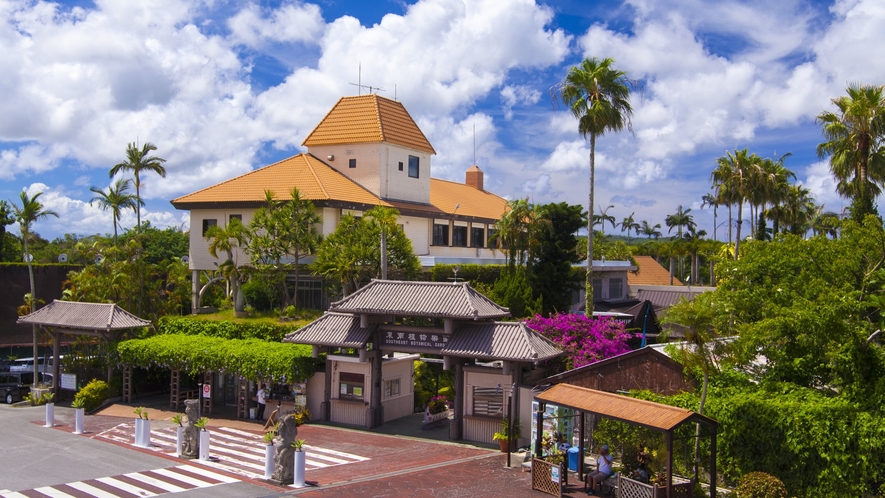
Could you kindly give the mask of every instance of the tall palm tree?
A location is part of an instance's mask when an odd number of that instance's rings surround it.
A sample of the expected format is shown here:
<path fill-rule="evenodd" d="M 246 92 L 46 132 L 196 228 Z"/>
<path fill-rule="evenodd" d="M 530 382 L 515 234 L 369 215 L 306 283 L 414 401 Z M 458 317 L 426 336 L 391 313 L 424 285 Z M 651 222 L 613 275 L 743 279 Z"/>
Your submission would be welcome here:
<path fill-rule="evenodd" d="M 632 130 L 632 108 L 629 102 L 630 85 L 625 72 L 613 68 L 614 60 L 610 58 L 600 60 L 594 57 L 585 59 L 577 66 L 571 68 L 561 86 L 561 96 L 563 101 L 578 120 L 578 130 L 585 139 L 589 137 L 590 144 L 589 163 L 590 168 L 589 177 L 587 259 L 585 311 L 589 317 L 593 310 L 592 265 L 593 257 L 593 216 L 595 169 L 595 153 L 597 137 L 603 136 L 606 131 L 620 131 L 626 128 Z"/>
<path fill-rule="evenodd" d="M 862 221 L 867 214 L 876 214 L 874 202 L 885 180 L 885 151 L 882 146 L 885 135 L 885 93 L 882 86 L 862 85 L 850 83 L 846 95 L 831 100 L 838 109 L 838 114 L 826 110 L 816 117 L 816 123 L 821 125 L 825 141 L 817 146 L 817 153 L 820 158 L 829 158 L 831 171 L 837 181 L 837 190 L 843 197 L 852 199 L 851 217 L 856 221 Z"/>
<path fill-rule="evenodd" d="M 239 218 L 231 218 L 225 228 L 218 225 L 211 226 L 206 232 L 205 237 L 209 242 L 208 251 L 213 257 L 218 258 L 219 253 L 224 253 L 228 258 L 219 265 L 219 270 L 229 279 L 230 285 L 231 297 L 235 306 L 235 311 L 243 311 L 239 302 L 240 278 L 238 266 L 234 253 L 237 249 L 246 245 L 248 237 L 248 231 Z"/>
<path fill-rule="evenodd" d="M 139 201 L 136 195 L 128 192 L 131 184 L 130 179 L 116 179 L 114 184 L 108 187 L 107 193 L 97 187 L 92 187 L 89 189 L 97 195 L 90 200 L 90 206 L 93 202 L 97 202 L 101 210 L 106 211 L 110 210 L 112 213 L 114 228 L 114 246 L 117 246 L 118 232 L 118 224 L 123 210 L 128 209 L 137 210 L 137 206 L 144 203 Z"/>
<path fill-rule="evenodd" d="M 679 205 L 676 213 L 665 216 L 665 224 L 670 228 L 668 233 L 672 232 L 673 228 L 677 228 L 677 238 L 681 239 L 683 235 L 683 227 L 687 230 L 691 232 L 695 231 L 696 225 L 691 214 L 690 216 L 691 209 L 684 209 L 682 205 Z"/>
<path fill-rule="evenodd" d="M 109 175 L 112 179 L 117 173 L 128 171 L 133 171 L 137 203 L 136 209 L 137 219 L 137 232 L 140 233 L 141 227 L 140 207 L 143 203 L 140 193 L 141 181 L 141 176 L 142 172 L 155 172 L 164 179 L 166 175 L 166 171 L 162 164 L 167 160 L 154 156 L 149 156 L 150 152 L 157 150 L 157 146 L 147 141 L 140 150 L 136 143 L 128 143 L 126 153 L 126 160 L 114 166 L 110 169 Z"/>
<path fill-rule="evenodd" d="M 787 153 L 776 159 L 766 158 L 760 158 L 753 168 L 752 188 L 757 191 L 750 195 L 755 200 L 757 224 L 757 238 L 763 238 L 765 231 L 765 206 L 775 207 L 786 199 L 790 185 L 789 180 L 796 179 L 795 174 L 784 166 L 784 160 L 793 154 Z M 779 231 L 778 219 L 774 217 L 773 232 L 775 233 Z"/>
<path fill-rule="evenodd" d="M 660 231 L 661 226 L 659 223 L 654 225 L 650 225 L 648 221 L 643 220 L 640 228 L 638 232 L 647 236 L 650 240 L 651 236 L 657 239 L 663 234 Z"/>
<path fill-rule="evenodd" d="M 717 159 L 717 168 L 712 172 L 713 187 L 728 206 L 731 213 L 731 205 L 737 205 L 738 213 L 736 224 L 734 259 L 738 258 L 741 233 L 741 227 L 743 223 L 743 204 L 747 199 L 750 186 L 750 177 L 755 166 L 759 161 L 758 155 L 752 154 L 746 149 L 733 151 L 735 152 L 726 151 L 726 155 Z M 731 222 L 729 228 L 729 241 L 731 241 Z"/>
<path fill-rule="evenodd" d="M 605 223 L 608 222 L 610 223 L 613 229 L 617 226 L 616 220 L 614 216 L 607 214 L 610 209 L 614 207 L 613 205 L 609 205 L 604 209 L 600 206 L 598 206 L 601 214 L 597 215 L 594 215 L 594 225 L 600 225 L 602 234 L 604 235 L 604 231 Z"/>
<path fill-rule="evenodd" d="M 718 240 L 717 235 L 717 227 L 718 219 L 717 212 L 719 204 L 717 198 L 713 194 L 709 193 L 702 196 L 702 202 L 701 206 L 702 210 L 705 206 L 711 206 L 714 210 L 714 219 L 713 230 L 714 240 Z"/>
<path fill-rule="evenodd" d="M 634 218 L 635 212 L 632 212 L 629 216 L 624 218 L 621 223 L 622 232 L 627 231 L 628 240 L 630 237 L 630 232 L 633 231 L 639 234 L 640 224 L 636 222 Z"/>
<path fill-rule="evenodd" d="M 36 294 L 34 274 L 32 264 L 32 257 L 29 251 L 28 243 L 32 236 L 32 226 L 37 222 L 50 216 L 59 217 L 55 211 L 45 209 L 42 203 L 38 200 L 43 192 L 39 192 L 30 197 L 23 190 L 20 194 L 21 205 L 12 202 L 12 207 L 16 220 L 19 224 L 22 238 L 23 256 L 28 268 L 30 288 L 31 312 L 35 311 L 39 302 Z M 37 343 L 37 332 L 36 325 L 32 325 L 33 341 L 33 358 L 38 358 Z M 37 361 L 34 360 L 34 385 L 38 380 Z"/>

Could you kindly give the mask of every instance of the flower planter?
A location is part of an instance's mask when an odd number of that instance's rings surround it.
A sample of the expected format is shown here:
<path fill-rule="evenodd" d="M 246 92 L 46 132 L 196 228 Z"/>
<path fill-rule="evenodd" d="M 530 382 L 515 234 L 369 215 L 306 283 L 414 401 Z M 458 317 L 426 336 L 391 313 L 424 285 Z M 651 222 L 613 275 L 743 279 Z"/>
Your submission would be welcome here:
<path fill-rule="evenodd" d="M 305 487 L 305 474 L 306 452 L 302 451 L 295 451 L 293 456 L 294 464 L 293 487 Z"/>
<path fill-rule="evenodd" d="M 264 478 L 269 479 L 272 477 L 274 468 L 274 450 L 275 448 L 273 444 L 266 444 L 265 455 L 265 471 Z"/>
<path fill-rule="evenodd" d="M 199 452 L 199 460 L 209 460 L 210 440 L 210 432 L 206 430 L 200 431 Z"/>
<path fill-rule="evenodd" d="M 150 431 L 151 429 L 150 420 L 140 418 L 135 420 L 135 445 L 137 446 L 146 448 L 150 446 Z"/>
<path fill-rule="evenodd" d="M 45 423 L 44 427 L 54 427 L 55 423 L 54 422 L 54 403 L 45 403 Z"/>
<path fill-rule="evenodd" d="M 441 420 L 448 418 L 448 410 L 435 414 L 432 414 L 425 410 L 424 417 L 424 424 L 429 424 Z"/>
<path fill-rule="evenodd" d="M 84 422 L 85 408 L 75 408 L 75 434 L 84 434 Z"/>
<path fill-rule="evenodd" d="M 180 458 L 182 454 L 182 450 L 184 431 L 184 427 L 178 426 L 176 429 L 176 456 Z"/>
<path fill-rule="evenodd" d="M 510 441 L 501 439 L 497 439 L 501 452 L 508 452 L 508 449 L 511 453 L 516 450 L 516 446 L 517 440 Z"/>

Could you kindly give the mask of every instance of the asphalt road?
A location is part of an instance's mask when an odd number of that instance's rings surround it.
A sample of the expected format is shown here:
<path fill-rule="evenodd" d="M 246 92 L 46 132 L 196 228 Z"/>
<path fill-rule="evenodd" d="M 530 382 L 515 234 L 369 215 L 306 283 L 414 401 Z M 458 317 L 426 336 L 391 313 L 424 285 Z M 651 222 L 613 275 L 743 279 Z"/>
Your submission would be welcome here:
<path fill-rule="evenodd" d="M 131 473 L 174 467 L 177 462 L 138 450 L 113 444 L 84 435 L 75 435 L 68 426 L 62 429 L 44 427 L 45 407 L 23 407 L 0 404 L 0 442 L 2 449 L 0 460 L 0 490 L 21 491 Z M 202 497 L 225 498 L 260 497 L 279 494 L 268 488 L 246 482 L 237 482 L 175 493 L 176 497 Z M 73 409 L 56 406 L 57 419 L 72 420 Z"/>

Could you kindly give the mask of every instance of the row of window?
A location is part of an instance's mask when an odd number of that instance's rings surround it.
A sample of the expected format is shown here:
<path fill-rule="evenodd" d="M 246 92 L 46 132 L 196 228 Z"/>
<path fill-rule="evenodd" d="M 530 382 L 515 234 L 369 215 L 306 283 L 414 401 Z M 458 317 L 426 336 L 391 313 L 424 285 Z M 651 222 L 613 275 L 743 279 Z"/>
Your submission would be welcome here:
<path fill-rule="evenodd" d="M 593 287 L 594 301 L 604 300 L 605 299 L 618 299 L 624 297 L 624 285 L 623 278 L 608 278 L 608 292 L 606 296 L 603 289 L 604 279 L 594 278 L 593 281 Z"/>
<path fill-rule="evenodd" d="M 437 224 L 433 224 L 432 246 L 449 246 L 449 225 Z M 456 247 L 468 247 L 468 227 L 464 226 L 452 226 L 452 233 L 451 246 Z M 482 227 L 471 227 L 470 232 L 469 247 L 492 247 L 492 244 L 487 244 L 485 238 L 485 229 Z M 491 241 L 495 231 L 489 229 L 489 240 Z"/>
<path fill-rule="evenodd" d="M 419 157 L 410 155 L 408 158 L 408 176 L 412 178 L 419 178 L 420 162 Z M 351 158 L 348 163 L 349 168 L 356 168 L 357 164 L 357 159 Z M 404 164 L 401 160 L 398 164 L 398 171 L 404 171 Z"/>

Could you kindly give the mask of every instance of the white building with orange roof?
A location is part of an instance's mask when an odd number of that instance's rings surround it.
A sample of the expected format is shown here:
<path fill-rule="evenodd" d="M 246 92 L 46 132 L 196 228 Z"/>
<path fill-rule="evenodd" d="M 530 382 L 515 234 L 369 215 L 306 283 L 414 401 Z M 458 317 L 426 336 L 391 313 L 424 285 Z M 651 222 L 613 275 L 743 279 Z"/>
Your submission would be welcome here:
<path fill-rule="evenodd" d="M 502 252 L 492 250 L 488 242 L 493 226 L 506 210 L 507 200 L 483 189 L 483 171 L 472 165 L 465 173 L 465 184 L 431 178 L 431 157 L 437 152 L 400 102 L 372 94 L 341 98 L 302 143 L 309 151 L 170 201 L 175 208 L 190 211 L 190 269 L 195 272 L 215 269 L 222 262 L 209 254 L 205 232 L 211 226 L 226 223 L 234 217 L 248 225 L 257 209 L 263 205 L 266 190 L 272 190 L 277 198 L 287 198 L 293 188 L 298 188 L 302 198 L 313 202 L 322 220 L 321 233 L 327 235 L 334 232 L 342 215 L 348 212 L 357 215 L 376 206 L 389 206 L 399 210 L 398 223 L 402 225 L 423 265 L 428 267 L 438 263 L 461 264 L 496 264 L 505 262 Z M 249 257 L 242 253 L 236 255 L 238 265 L 247 262 Z M 305 279 L 305 286 L 317 284 Z"/>

